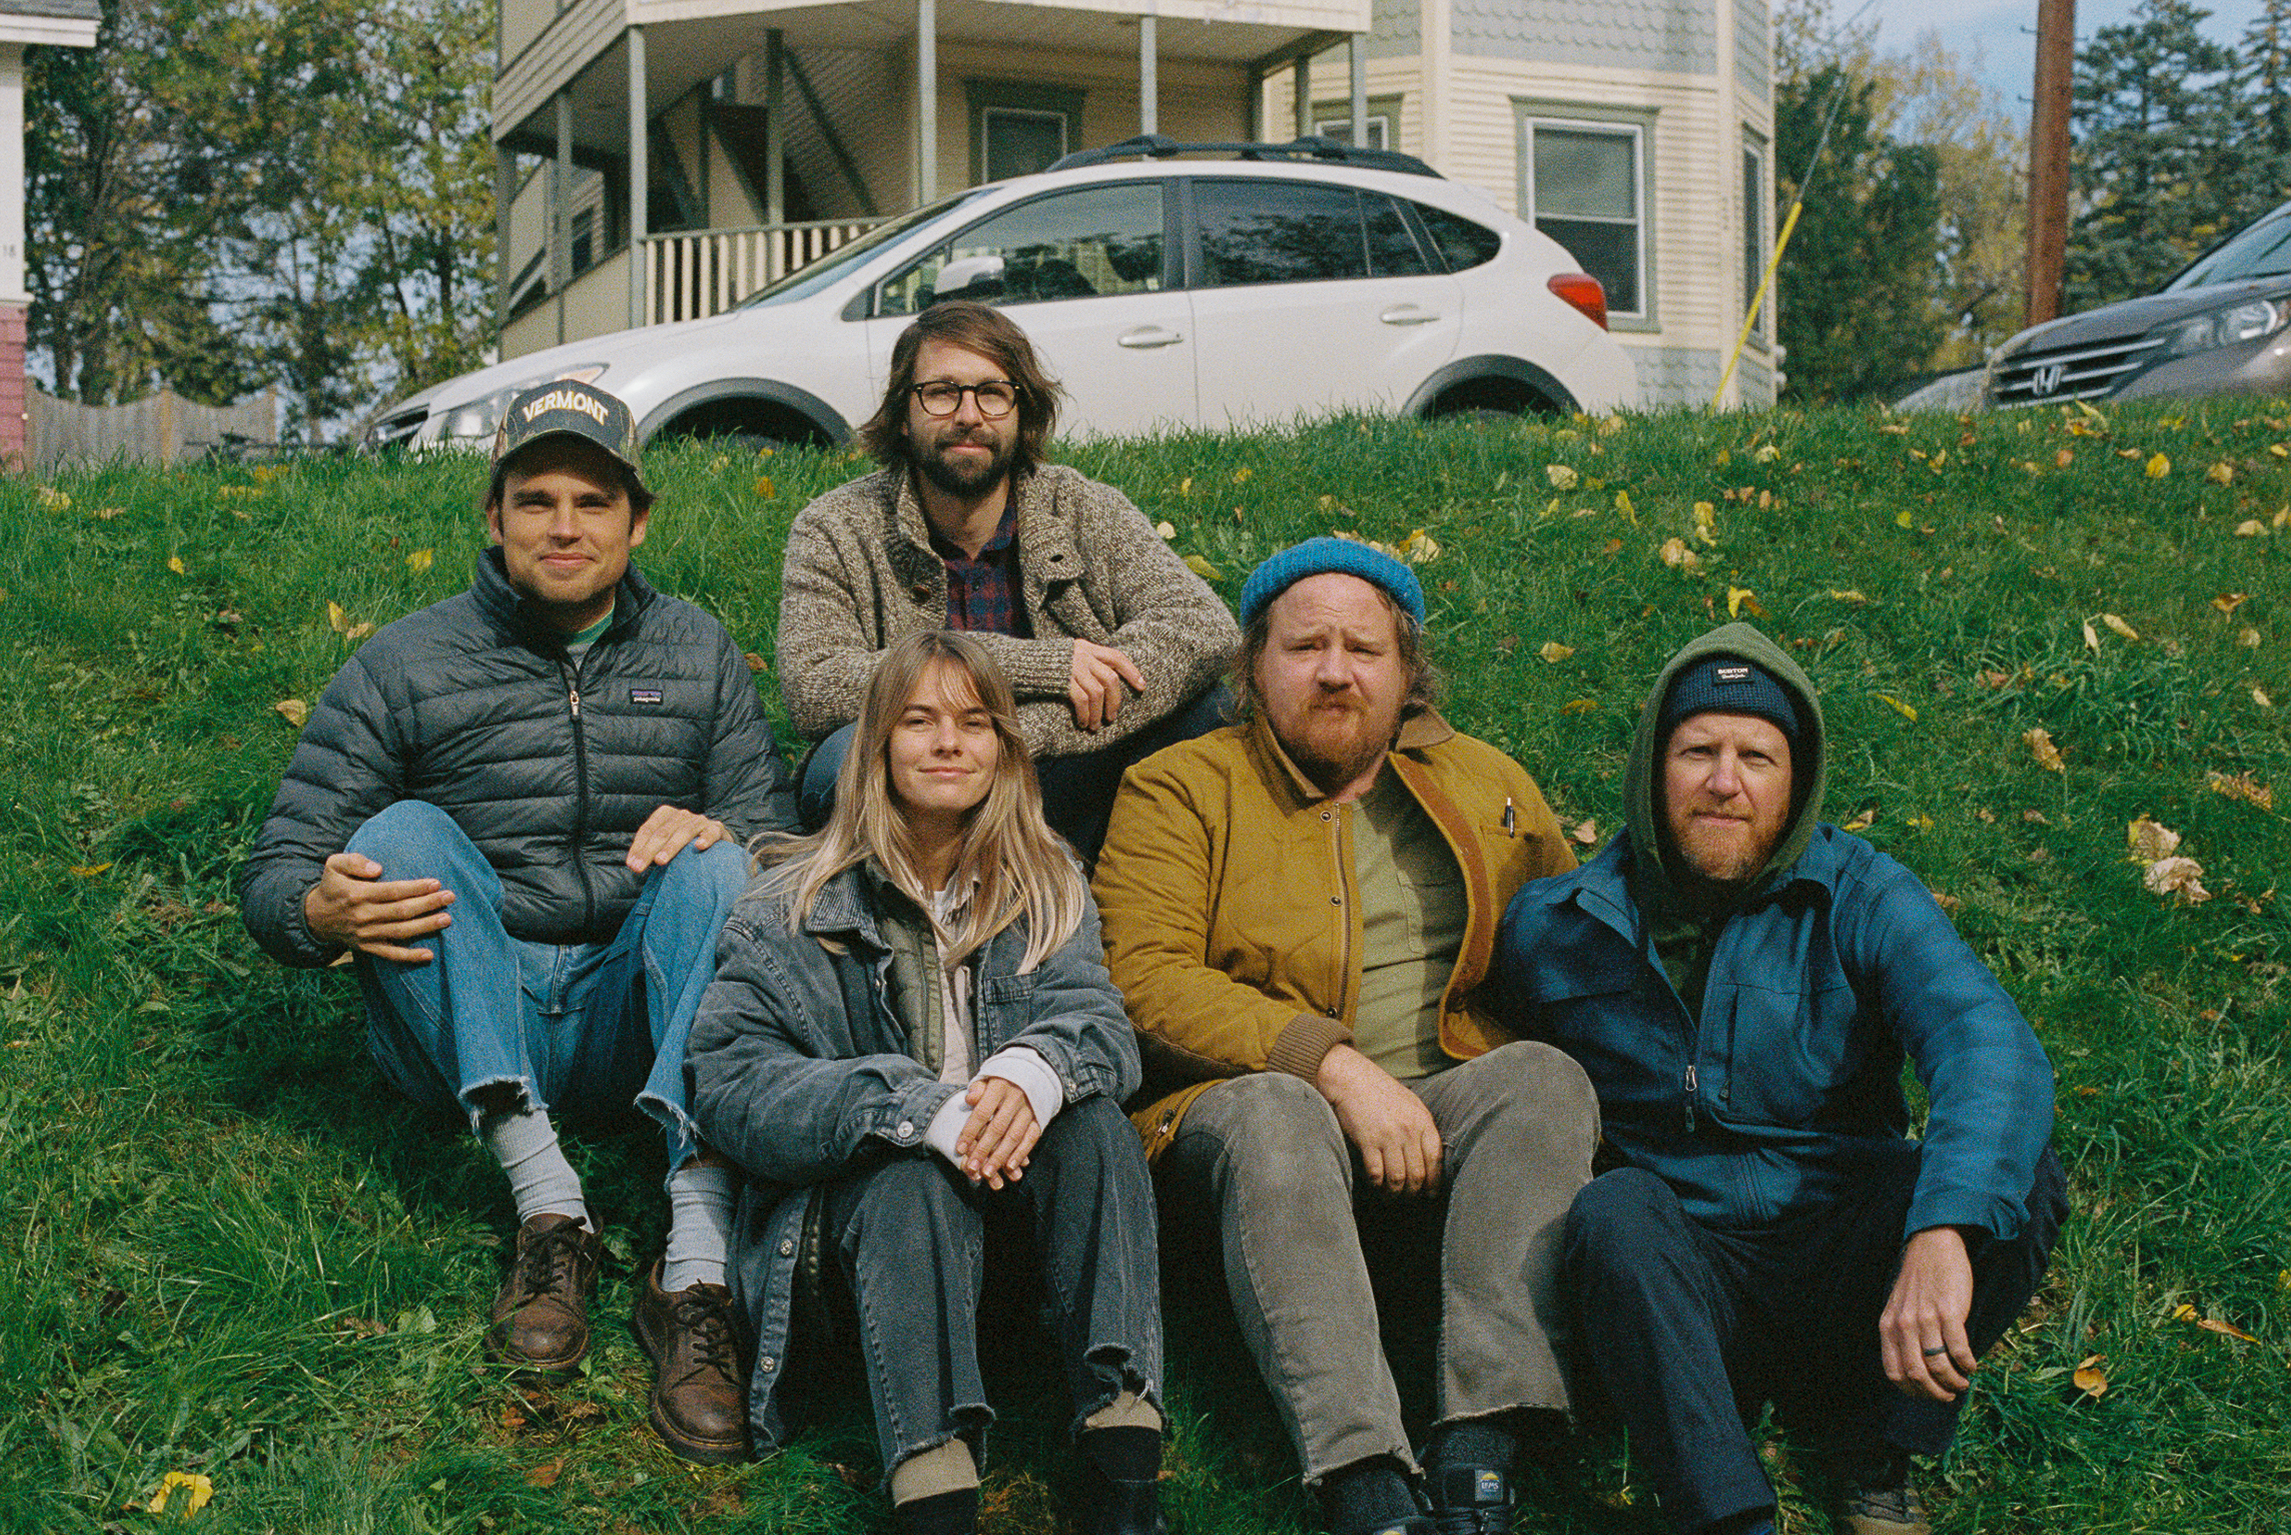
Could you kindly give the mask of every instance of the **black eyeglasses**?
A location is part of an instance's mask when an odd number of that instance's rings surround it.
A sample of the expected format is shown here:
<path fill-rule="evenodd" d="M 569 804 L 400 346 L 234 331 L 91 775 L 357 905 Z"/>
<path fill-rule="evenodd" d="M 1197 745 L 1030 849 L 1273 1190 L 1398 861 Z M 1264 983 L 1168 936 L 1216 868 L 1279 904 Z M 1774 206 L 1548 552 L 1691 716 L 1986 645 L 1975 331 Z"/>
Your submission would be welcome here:
<path fill-rule="evenodd" d="M 950 417 L 960 409 L 962 398 L 966 392 L 974 397 L 980 415 L 988 419 L 997 419 L 1007 416 L 1016 406 L 1020 387 L 1009 380 L 988 380 L 973 384 L 958 384 L 943 379 L 913 385 L 913 392 L 926 413 L 934 417 Z"/>

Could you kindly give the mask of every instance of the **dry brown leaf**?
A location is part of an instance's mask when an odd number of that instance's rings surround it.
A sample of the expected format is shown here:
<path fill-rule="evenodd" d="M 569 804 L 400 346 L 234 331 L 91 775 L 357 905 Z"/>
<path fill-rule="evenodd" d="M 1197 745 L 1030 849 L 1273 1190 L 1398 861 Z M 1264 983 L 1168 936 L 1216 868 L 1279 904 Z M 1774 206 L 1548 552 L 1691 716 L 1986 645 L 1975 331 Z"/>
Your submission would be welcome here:
<path fill-rule="evenodd" d="M 354 642 L 374 634 L 376 627 L 371 621 L 364 621 L 352 626 L 344 631 L 344 638 Z"/>
<path fill-rule="evenodd" d="M 1678 537 L 1671 537 L 1658 549 L 1658 556 L 1667 567 L 1680 570 L 1690 575 L 1700 572 L 1703 562 L 1701 556 Z"/>
<path fill-rule="evenodd" d="M 2033 727 L 2024 733 L 2023 738 L 2040 766 L 2047 771 L 2064 772 L 2065 766 L 2062 755 L 2053 742 L 2047 730 L 2041 727 Z"/>
<path fill-rule="evenodd" d="M 1586 819 L 1570 830 L 1569 835 L 1579 845 L 1587 848 L 1595 845 L 1598 839 L 1598 827 L 1595 819 Z"/>
<path fill-rule="evenodd" d="M 2241 648 L 2254 649 L 2260 648 L 2262 641 L 2260 631 L 2254 626 L 2246 625 L 2239 628 L 2235 637 L 2236 644 Z"/>
<path fill-rule="evenodd" d="M 2023 811 L 2022 820 L 2028 824 L 2049 826 L 2051 824 L 2048 817 L 2041 811 L 2033 809 Z"/>
<path fill-rule="evenodd" d="M 1953 913 L 1963 906 L 1962 898 L 1938 891 L 1929 891 L 1942 910 Z"/>
<path fill-rule="evenodd" d="M 560 1456 L 552 1460 L 530 1468 L 525 1474 L 525 1480 L 528 1485 L 539 1488 L 551 1487 L 557 1482 L 563 1470 L 564 1457 Z"/>
<path fill-rule="evenodd" d="M 2080 1362 L 2071 1376 L 2074 1385 L 2088 1397 L 2096 1400 L 2105 1394 L 2109 1388 L 2109 1381 L 2099 1366 L 2105 1356 L 2093 1354 Z"/>
<path fill-rule="evenodd" d="M 2247 1343 L 2254 1343 L 2258 1341 L 2254 1336 L 2229 1323 L 2209 1317 L 2201 1317 L 2196 1320 L 2199 1327 Z"/>
<path fill-rule="evenodd" d="M 2205 478 L 2210 483 L 2225 486 L 2233 481 L 2233 469 L 2231 464 L 2225 460 L 2216 463 L 2207 470 Z"/>
<path fill-rule="evenodd" d="M 2178 904 L 2189 905 L 2200 904 L 2210 899 L 2212 894 L 2201 885 L 2202 867 L 2198 861 L 2187 857 L 2167 857 L 2149 864 L 2143 875 L 2144 886 L 2152 893 L 2173 898 Z"/>
<path fill-rule="evenodd" d="M 1556 665 L 1569 659 L 1575 654 L 1574 648 L 1556 641 L 1548 641 L 1539 648 L 1538 654 L 1548 664 Z"/>
<path fill-rule="evenodd" d="M 310 712 L 308 704 L 304 701 L 296 698 L 290 698 L 280 701 L 273 706 L 275 712 L 284 718 L 298 730 L 307 724 Z"/>
<path fill-rule="evenodd" d="M 2239 606 L 2247 600 L 2247 594 L 2240 592 L 2230 592 L 2215 596 L 2212 600 L 2212 605 L 2224 615 L 2232 615 Z"/>
<path fill-rule="evenodd" d="M 1844 823 L 1841 829 L 1850 832 L 1858 832 L 1869 828 L 1877 820 L 1877 812 L 1873 807 L 1861 811 Z"/>
<path fill-rule="evenodd" d="M 2096 631 L 2091 621 L 2087 620 L 2082 623 L 2082 638 L 2087 649 L 2095 653 L 2099 653 L 2100 645 Z"/>
<path fill-rule="evenodd" d="M 2247 519 L 2237 525 L 2234 531 L 2238 537 L 2252 537 L 2263 536 L 2268 530 L 2266 524 L 2257 519 Z"/>
<path fill-rule="evenodd" d="M 2074 455 L 2072 451 L 2066 448 L 2057 450 L 2054 460 L 2056 467 L 2063 469 L 2070 467 L 2073 462 Z"/>
<path fill-rule="evenodd" d="M 2135 641 L 2139 639 L 2139 634 L 2130 624 L 2116 614 L 2103 612 L 2100 616 L 2101 622 L 2114 633 L 2126 640 Z"/>
<path fill-rule="evenodd" d="M 2179 833 L 2164 826 L 2144 814 L 2127 825 L 2128 861 L 2148 863 L 2171 856 L 2178 851 L 2182 838 Z"/>
<path fill-rule="evenodd" d="M 2011 681 L 2010 675 L 2002 670 L 1984 669 L 1976 674 L 1976 681 L 1981 687 L 1991 690 L 2001 690 Z"/>
<path fill-rule="evenodd" d="M 2259 783 L 2247 772 L 2230 776 L 2216 771 L 2206 773 L 2206 787 L 2226 798 L 2248 802 L 2263 810 L 2272 810 L 2273 798 L 2271 789 Z"/>
<path fill-rule="evenodd" d="M 1594 700 L 1587 698 L 1576 698 L 1562 706 L 1561 713 L 1566 715 L 1596 713 L 1599 706 Z"/>
<path fill-rule="evenodd" d="M 752 674 L 761 674 L 769 669 L 769 663 L 759 652 L 743 652 L 743 659 Z"/>

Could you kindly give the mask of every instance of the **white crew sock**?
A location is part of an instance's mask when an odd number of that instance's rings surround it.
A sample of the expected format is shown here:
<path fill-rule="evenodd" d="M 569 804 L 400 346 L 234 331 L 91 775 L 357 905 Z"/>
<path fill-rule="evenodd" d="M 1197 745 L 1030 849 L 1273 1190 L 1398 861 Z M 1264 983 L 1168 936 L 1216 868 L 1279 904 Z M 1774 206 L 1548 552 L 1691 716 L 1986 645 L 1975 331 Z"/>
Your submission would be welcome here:
<path fill-rule="evenodd" d="M 736 1191 L 733 1173 L 730 1167 L 690 1161 L 670 1174 L 667 1186 L 672 1210 L 660 1284 L 670 1295 L 697 1284 L 725 1285 L 728 1245 L 734 1214 Z"/>
<path fill-rule="evenodd" d="M 596 1228 L 588 1213 L 579 1177 L 564 1156 L 554 1129 L 545 1111 L 529 1110 L 485 1114 L 480 1123 L 478 1135 L 509 1177 L 520 1225 L 541 1213 L 576 1216 L 593 1232 Z"/>

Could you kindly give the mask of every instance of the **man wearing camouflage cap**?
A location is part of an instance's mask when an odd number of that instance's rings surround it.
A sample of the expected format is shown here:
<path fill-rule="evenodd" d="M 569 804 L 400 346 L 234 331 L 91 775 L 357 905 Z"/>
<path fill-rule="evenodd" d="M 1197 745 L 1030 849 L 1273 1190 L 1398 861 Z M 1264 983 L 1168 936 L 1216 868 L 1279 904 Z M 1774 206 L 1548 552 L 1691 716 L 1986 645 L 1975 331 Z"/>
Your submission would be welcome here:
<path fill-rule="evenodd" d="M 386 1078 L 413 1100 L 462 1111 L 509 1178 L 519 1220 L 513 1268 L 494 1299 L 488 1349 L 529 1376 L 569 1375 L 585 1356 L 601 1240 L 579 1179 L 560 1148 L 551 1115 L 641 1108 L 666 1132 L 671 1216 L 666 1257 L 641 1283 L 636 1332 L 659 1370 L 649 1418 L 673 1450 L 691 1459 L 720 1462 L 745 1455 L 744 1388 L 723 1263 L 734 1194 L 730 1173 L 696 1140 L 685 1107 L 684 1040 L 713 968 L 715 937 L 746 880 L 745 838 L 793 822 L 784 772 L 742 654 L 714 618 L 651 587 L 629 562 L 646 535 L 655 498 L 638 475 L 634 426 L 623 401 L 581 382 L 559 379 L 511 400 L 496 439 L 484 514 L 490 540 L 468 591 L 388 625 L 353 654 L 312 713 L 240 881 L 243 915 L 256 940 L 286 964 L 320 967 L 351 954 L 366 998 L 369 1048 Z"/>

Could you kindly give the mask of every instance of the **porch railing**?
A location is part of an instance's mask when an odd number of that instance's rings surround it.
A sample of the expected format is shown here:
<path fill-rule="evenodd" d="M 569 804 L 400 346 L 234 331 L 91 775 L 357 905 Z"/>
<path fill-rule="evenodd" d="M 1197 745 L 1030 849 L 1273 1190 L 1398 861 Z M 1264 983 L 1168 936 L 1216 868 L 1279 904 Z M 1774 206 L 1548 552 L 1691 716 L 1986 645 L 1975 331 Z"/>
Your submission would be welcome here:
<path fill-rule="evenodd" d="M 669 234 L 651 237 L 644 242 L 644 312 L 647 325 L 709 317 L 736 306 L 744 297 L 856 238 L 885 220 L 863 218 Z"/>

